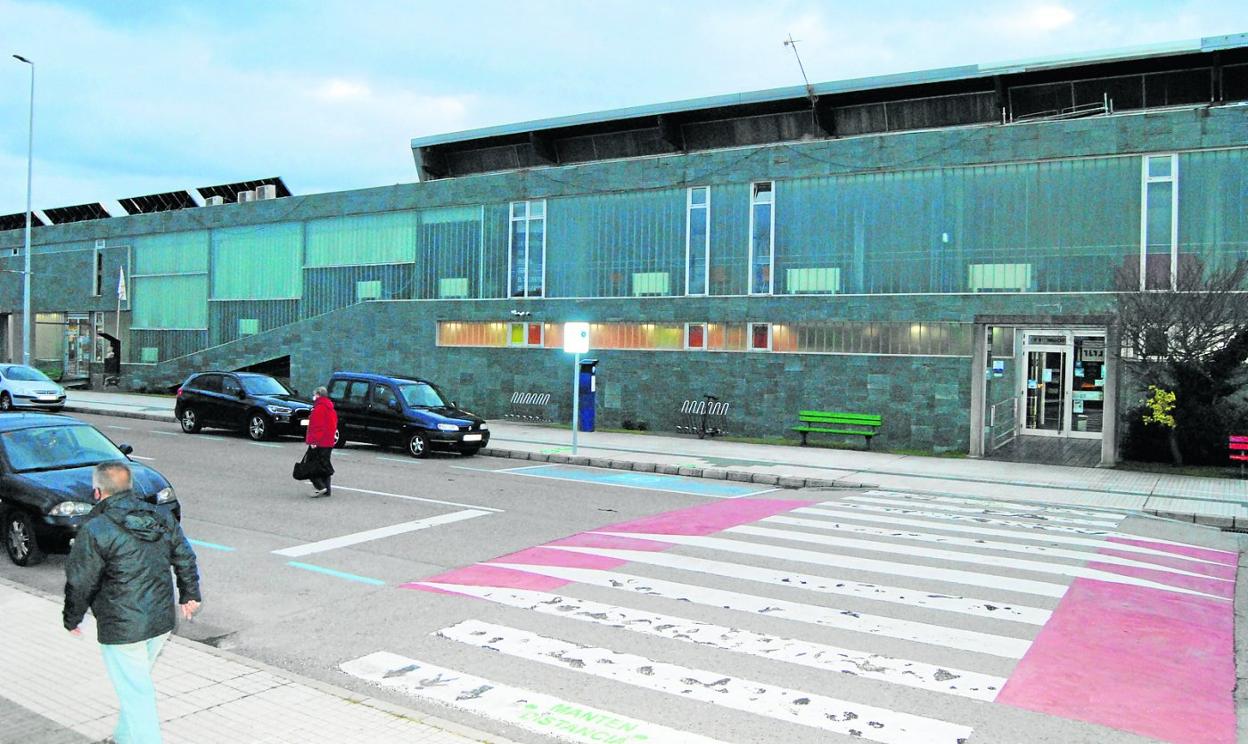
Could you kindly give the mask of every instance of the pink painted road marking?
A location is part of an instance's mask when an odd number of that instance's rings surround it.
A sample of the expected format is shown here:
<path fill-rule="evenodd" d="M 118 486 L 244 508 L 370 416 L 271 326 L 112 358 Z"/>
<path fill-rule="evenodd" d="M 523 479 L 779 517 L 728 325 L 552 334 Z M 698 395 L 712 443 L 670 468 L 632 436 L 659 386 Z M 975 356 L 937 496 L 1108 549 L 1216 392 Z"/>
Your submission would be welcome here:
<path fill-rule="evenodd" d="M 602 532 L 627 532 L 699 536 L 710 535 L 731 527 L 753 522 L 798 508 L 813 505 L 815 501 L 755 499 L 736 499 L 700 505 L 601 528 Z"/>
<path fill-rule="evenodd" d="M 1149 555 L 1107 548 L 1101 548 L 1097 553 L 1141 562 L 1145 562 L 1179 570 L 1202 574 L 1219 579 L 1234 580 L 1236 573 L 1236 567 L 1232 565 L 1200 562 L 1177 556 L 1172 557 Z"/>
<path fill-rule="evenodd" d="M 512 569 L 482 564 L 476 564 L 423 579 L 424 582 L 502 588 L 528 589 L 540 591 L 552 591 L 571 583 L 565 580 Z M 406 589 L 431 590 L 418 582 L 409 582 L 399 586 Z"/>
<path fill-rule="evenodd" d="M 673 544 L 646 539 L 624 537 L 591 533 L 581 533 L 545 544 L 551 546 L 561 546 L 660 552 L 671 548 Z"/>
<path fill-rule="evenodd" d="M 1166 585 L 1198 592 L 1228 599 L 1233 599 L 1235 585 L 1233 581 L 1175 574 L 1166 571 L 1116 565 L 1092 561 L 1087 563 L 1087 567 L 1120 575 L 1157 582 Z"/>
<path fill-rule="evenodd" d="M 996 702 L 1038 712 L 1112 727 L 1179 744 L 1233 744 L 1236 740 L 1236 719 L 1233 695 L 1235 681 L 1232 603 L 1086 579 L 1076 579 L 998 696 Z"/>
<path fill-rule="evenodd" d="M 610 570 L 629 562 L 621 559 L 542 547 L 534 547 L 489 560 L 489 564 L 518 564 L 542 566 L 553 566 Z"/>
<path fill-rule="evenodd" d="M 1237 565 L 1238 555 L 1233 552 L 1190 546 L 1183 546 L 1140 539 L 1117 537 L 1109 537 L 1108 541 L 1163 551 L 1232 566 Z"/>

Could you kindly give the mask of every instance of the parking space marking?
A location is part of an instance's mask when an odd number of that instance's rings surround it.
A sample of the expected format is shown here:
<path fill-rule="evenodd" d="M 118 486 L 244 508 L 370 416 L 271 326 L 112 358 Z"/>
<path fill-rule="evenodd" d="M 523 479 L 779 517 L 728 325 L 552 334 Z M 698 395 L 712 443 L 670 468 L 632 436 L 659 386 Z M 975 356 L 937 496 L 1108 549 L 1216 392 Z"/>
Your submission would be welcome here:
<path fill-rule="evenodd" d="M 287 565 L 293 567 L 318 573 L 374 586 L 384 586 L 386 582 L 381 580 L 340 571 L 297 561 L 289 561 Z"/>
<path fill-rule="evenodd" d="M 469 509 L 474 509 L 491 512 L 502 512 L 502 509 L 450 501 L 426 498 L 365 489 L 347 487 L 338 485 L 333 485 L 334 489 L 389 497 L 427 503 L 432 503 L 451 506 L 456 506 Z"/>
<path fill-rule="evenodd" d="M 272 551 L 276 555 L 297 557 L 354 545 L 375 540 L 483 516 L 487 516 L 493 512 L 471 509 L 459 511 L 355 533 L 288 548 Z"/>
<path fill-rule="evenodd" d="M 385 456 L 377 456 L 375 459 L 392 462 L 399 462 L 407 464 L 420 464 L 420 461 L 413 458 L 397 458 Z"/>
<path fill-rule="evenodd" d="M 275 443 L 253 442 L 249 442 L 249 444 L 259 447 L 276 448 L 282 448 L 283 445 Z"/>
<path fill-rule="evenodd" d="M 231 547 L 197 539 L 187 538 L 189 543 L 198 547 L 203 547 L 225 552 L 233 552 L 237 549 Z"/>
<path fill-rule="evenodd" d="M 148 432 L 154 435 L 169 436 L 180 436 L 180 434 L 173 432 L 169 432 L 157 430 L 152 430 Z"/>
<path fill-rule="evenodd" d="M 122 426 L 116 425 L 107 425 L 106 428 L 120 430 L 131 430 L 131 427 Z"/>
<path fill-rule="evenodd" d="M 153 461 L 156 459 L 152 457 L 139 456 L 139 455 L 130 454 L 128 457 L 132 459 L 144 461 Z"/>

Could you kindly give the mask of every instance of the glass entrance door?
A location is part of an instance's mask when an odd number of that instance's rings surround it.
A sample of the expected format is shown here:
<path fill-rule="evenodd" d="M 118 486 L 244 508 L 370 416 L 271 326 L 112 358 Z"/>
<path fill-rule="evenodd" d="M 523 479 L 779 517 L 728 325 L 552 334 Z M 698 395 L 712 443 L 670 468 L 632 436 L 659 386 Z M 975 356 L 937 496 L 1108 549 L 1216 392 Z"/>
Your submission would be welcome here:
<path fill-rule="evenodd" d="M 1026 379 L 1024 428 L 1027 433 L 1060 436 L 1070 430 L 1067 422 L 1068 413 L 1066 403 L 1068 387 L 1066 373 L 1068 354 L 1064 348 L 1038 348 L 1032 347 L 1027 350 L 1027 374 Z"/>
<path fill-rule="evenodd" d="M 71 314 L 67 318 L 65 330 L 65 338 L 63 364 L 63 379 L 80 379 L 89 377 L 90 370 L 92 329 L 90 321 L 88 316 Z"/>

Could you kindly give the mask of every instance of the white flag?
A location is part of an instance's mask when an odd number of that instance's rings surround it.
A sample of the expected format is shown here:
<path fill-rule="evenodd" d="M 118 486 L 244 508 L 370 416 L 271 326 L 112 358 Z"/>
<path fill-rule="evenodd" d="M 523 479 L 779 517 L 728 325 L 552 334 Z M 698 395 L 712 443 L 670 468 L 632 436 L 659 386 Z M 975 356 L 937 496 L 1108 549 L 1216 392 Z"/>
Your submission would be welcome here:
<path fill-rule="evenodd" d="M 117 288 L 118 302 L 126 301 L 127 299 L 126 285 L 124 273 L 124 267 L 119 268 L 119 279 Z"/>

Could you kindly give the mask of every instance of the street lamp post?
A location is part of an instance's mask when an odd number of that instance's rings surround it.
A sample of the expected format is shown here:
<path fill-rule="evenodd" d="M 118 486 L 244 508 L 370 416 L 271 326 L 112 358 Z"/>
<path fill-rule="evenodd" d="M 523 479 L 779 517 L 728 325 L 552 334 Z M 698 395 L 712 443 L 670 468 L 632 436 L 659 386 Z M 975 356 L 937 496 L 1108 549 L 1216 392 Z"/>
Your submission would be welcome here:
<path fill-rule="evenodd" d="M 31 231 L 32 212 L 31 207 L 33 156 L 33 114 L 35 82 L 35 67 L 33 62 L 18 54 L 12 54 L 14 58 L 30 66 L 30 94 L 28 136 L 28 158 L 24 247 L 23 294 L 23 364 L 29 366 L 31 362 Z"/>

